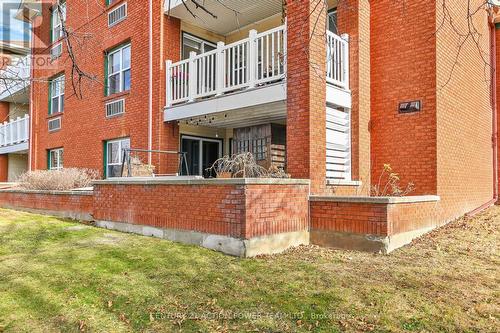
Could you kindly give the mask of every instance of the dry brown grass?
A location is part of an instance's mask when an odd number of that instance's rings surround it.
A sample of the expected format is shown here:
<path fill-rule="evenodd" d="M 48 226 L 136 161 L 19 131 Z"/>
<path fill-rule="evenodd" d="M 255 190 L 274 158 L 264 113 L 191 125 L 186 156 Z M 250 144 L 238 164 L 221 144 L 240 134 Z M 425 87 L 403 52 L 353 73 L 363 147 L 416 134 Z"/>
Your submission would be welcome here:
<path fill-rule="evenodd" d="M 19 177 L 18 181 L 20 185 L 20 188 L 28 190 L 53 190 L 60 191 L 69 190 L 77 188 L 83 188 L 91 186 L 92 181 L 98 179 L 99 173 L 95 170 L 88 169 L 66 168 L 68 169 L 54 170 L 38 170 L 25 173 Z"/>

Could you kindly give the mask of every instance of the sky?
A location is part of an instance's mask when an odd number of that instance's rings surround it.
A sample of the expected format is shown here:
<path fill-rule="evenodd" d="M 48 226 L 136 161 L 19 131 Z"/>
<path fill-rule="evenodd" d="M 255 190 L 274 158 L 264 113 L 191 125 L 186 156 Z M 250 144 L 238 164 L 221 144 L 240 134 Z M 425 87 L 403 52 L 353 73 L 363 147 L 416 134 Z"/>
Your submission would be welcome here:
<path fill-rule="evenodd" d="M 17 9 L 19 4 L 20 0 L 0 0 L 0 8 L 1 12 L 0 19 L 0 40 L 5 40 L 9 39 L 15 41 L 19 41 L 23 40 L 27 41 L 29 38 L 29 34 L 28 25 L 14 18 Z"/>

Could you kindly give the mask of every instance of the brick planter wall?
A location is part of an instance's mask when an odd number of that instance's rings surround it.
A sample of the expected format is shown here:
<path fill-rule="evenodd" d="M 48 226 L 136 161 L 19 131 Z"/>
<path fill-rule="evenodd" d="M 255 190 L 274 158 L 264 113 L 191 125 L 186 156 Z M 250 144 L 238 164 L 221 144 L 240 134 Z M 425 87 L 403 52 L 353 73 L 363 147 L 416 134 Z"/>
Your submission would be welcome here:
<path fill-rule="evenodd" d="M 438 226 L 438 206 L 439 196 L 420 196 L 418 197 L 392 198 L 346 197 L 311 197 L 310 210 L 311 236 L 311 242 L 318 245 L 333 247 L 380 252 L 387 253 L 408 243 L 413 239 L 425 233 Z"/>
<path fill-rule="evenodd" d="M 248 179 L 182 180 L 125 180 L 98 181 L 94 185 L 95 204 L 94 209 L 94 218 L 99 226 L 195 244 L 240 256 L 251 256 L 259 254 L 280 252 L 291 246 L 308 243 L 308 210 L 309 182 L 302 180 Z"/>
<path fill-rule="evenodd" d="M 32 191 L 10 190 L 0 190 L 0 208 L 16 209 L 52 215 L 59 217 L 87 221 L 92 221 L 93 201 L 92 191 Z"/>

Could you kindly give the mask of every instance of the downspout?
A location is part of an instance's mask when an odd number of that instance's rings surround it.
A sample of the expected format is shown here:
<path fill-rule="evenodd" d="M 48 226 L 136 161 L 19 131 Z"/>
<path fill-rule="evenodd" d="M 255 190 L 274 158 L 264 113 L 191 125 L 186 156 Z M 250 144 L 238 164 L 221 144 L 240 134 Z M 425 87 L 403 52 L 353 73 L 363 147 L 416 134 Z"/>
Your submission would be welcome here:
<path fill-rule="evenodd" d="M 497 122 L 498 118 L 497 93 L 497 64 L 496 47 L 497 49 L 496 40 L 496 28 L 495 23 L 493 17 L 490 21 L 490 27 L 491 35 L 490 33 L 491 43 L 491 73 L 492 105 L 493 138 L 493 171 L 494 173 L 493 178 L 494 182 L 493 187 L 493 198 L 494 202 L 498 202 L 498 127 Z"/>
<path fill-rule="evenodd" d="M 32 165 L 33 143 L 33 100 L 34 102 L 33 96 L 34 96 L 33 92 L 34 88 L 33 84 L 34 80 L 33 81 L 34 75 L 34 67 L 33 42 L 33 27 L 30 30 L 30 55 L 29 59 L 30 63 L 30 77 L 29 81 L 30 85 L 29 100 L 29 127 L 28 162 L 28 171 L 32 171 Z"/>
<path fill-rule="evenodd" d="M 152 155 L 151 151 L 152 149 L 153 115 L 153 53 L 153 8 L 152 1 L 154 0 L 149 0 L 149 60 L 148 58 L 149 66 L 149 82 L 148 119 L 148 164 L 152 165 Z"/>
<path fill-rule="evenodd" d="M 497 77 L 496 36 L 496 29 L 493 14 L 490 14 L 489 26 L 490 30 L 490 40 L 491 84 L 491 93 L 492 115 L 492 136 L 493 158 L 493 197 L 491 200 L 467 214 L 468 216 L 472 216 L 495 204 L 498 200 L 498 144 L 497 140 L 498 136 L 497 115 L 498 108 L 497 107 Z"/>

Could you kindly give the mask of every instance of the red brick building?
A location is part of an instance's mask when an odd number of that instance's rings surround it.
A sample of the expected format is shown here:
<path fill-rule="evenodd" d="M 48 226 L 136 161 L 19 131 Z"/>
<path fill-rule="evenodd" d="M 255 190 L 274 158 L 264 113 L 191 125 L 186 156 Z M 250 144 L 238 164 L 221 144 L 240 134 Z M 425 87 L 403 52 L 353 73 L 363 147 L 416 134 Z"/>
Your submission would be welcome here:
<path fill-rule="evenodd" d="M 328 219 L 328 212 L 340 206 L 331 205 L 331 197 L 361 197 L 369 195 L 372 186 L 377 184 L 385 164 L 390 164 L 399 175 L 402 184 L 415 183 L 414 194 L 441 197 L 428 211 L 434 218 L 423 227 L 442 224 L 464 214 L 491 204 L 497 200 L 496 115 L 496 85 L 489 62 L 495 59 L 498 30 L 494 29 L 494 9 L 479 9 L 471 19 L 480 37 L 458 47 L 463 37 L 456 33 L 469 25 L 465 0 L 448 1 L 447 11 L 443 12 L 440 3 L 354 0 L 324 2 L 319 0 L 289 1 L 284 8 L 281 0 L 231 1 L 205 1 L 207 12 L 190 2 L 153 0 L 77 1 L 66 0 L 57 11 L 54 1 L 43 2 L 43 11 L 33 21 L 33 52 L 35 57 L 50 54 L 53 60 L 49 65 L 33 66 L 30 169 L 73 167 L 97 169 L 105 179 L 119 175 L 122 148 L 187 153 L 187 168 L 178 169 L 178 155 L 153 152 L 138 154 L 143 163 L 154 165 L 157 175 L 189 174 L 209 177 L 206 168 L 223 155 L 249 151 L 263 164 L 283 166 L 292 178 L 309 179 L 312 198 L 310 230 L 365 234 L 369 230 L 338 228 L 338 212 Z M 396 220 L 403 210 L 416 216 L 422 213 L 399 208 L 383 218 Z M 76 60 L 77 70 L 69 57 L 68 46 Z M 86 76 L 78 83 L 78 69 Z"/>

